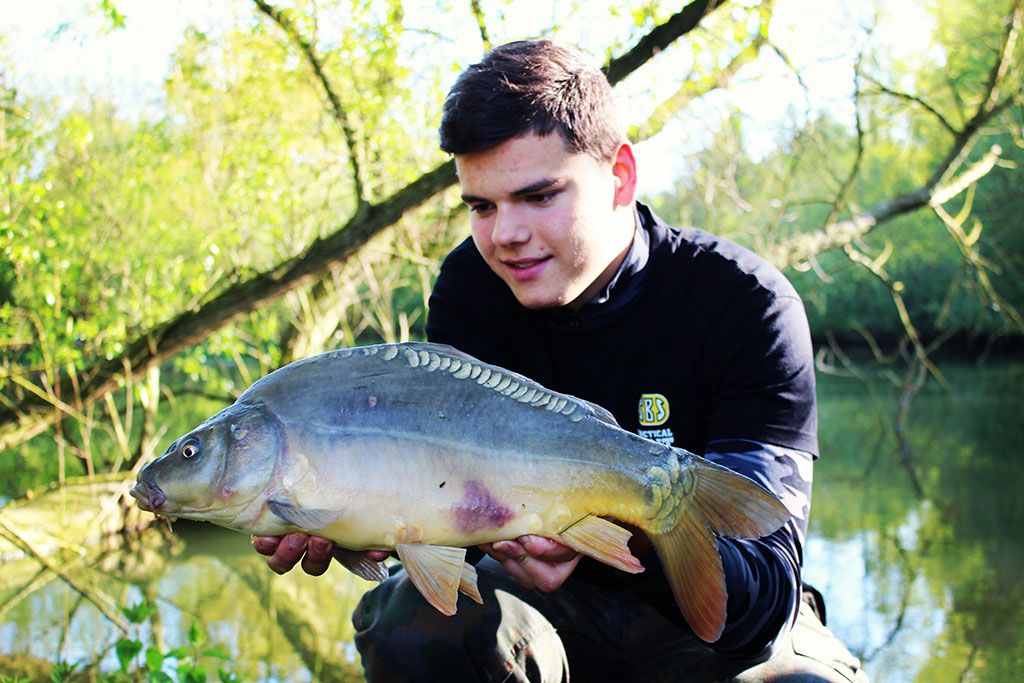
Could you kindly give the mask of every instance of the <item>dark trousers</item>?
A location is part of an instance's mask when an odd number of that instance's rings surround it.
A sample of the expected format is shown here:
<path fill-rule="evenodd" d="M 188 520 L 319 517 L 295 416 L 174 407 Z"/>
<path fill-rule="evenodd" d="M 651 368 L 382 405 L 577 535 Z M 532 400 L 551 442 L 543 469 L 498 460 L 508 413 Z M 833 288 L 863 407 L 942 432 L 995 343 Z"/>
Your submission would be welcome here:
<path fill-rule="evenodd" d="M 826 681 L 863 683 L 868 680 L 858 661 L 804 603 L 794 629 L 778 643 L 770 659 L 756 664 L 740 662 L 715 652 L 686 629 L 680 629 L 648 605 L 620 591 L 573 578 L 552 594 L 524 589 L 497 563 L 487 558 L 477 565 L 483 606 L 460 595 L 457 615 L 447 618 L 426 603 L 401 569 L 378 587 L 364 595 L 353 616 L 355 640 L 368 682 L 408 681 L 449 683 L 464 681 L 624 682 L 729 681 Z"/>

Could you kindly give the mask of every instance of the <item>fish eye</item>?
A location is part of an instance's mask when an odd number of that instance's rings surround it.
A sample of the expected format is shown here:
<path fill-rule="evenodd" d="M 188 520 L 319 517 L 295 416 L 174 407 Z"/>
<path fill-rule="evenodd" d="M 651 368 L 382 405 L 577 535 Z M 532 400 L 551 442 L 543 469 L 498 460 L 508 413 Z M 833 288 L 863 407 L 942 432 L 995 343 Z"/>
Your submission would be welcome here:
<path fill-rule="evenodd" d="M 199 443 L 194 440 L 190 440 L 181 445 L 181 455 L 186 458 L 191 458 L 199 453 L 200 449 Z"/>

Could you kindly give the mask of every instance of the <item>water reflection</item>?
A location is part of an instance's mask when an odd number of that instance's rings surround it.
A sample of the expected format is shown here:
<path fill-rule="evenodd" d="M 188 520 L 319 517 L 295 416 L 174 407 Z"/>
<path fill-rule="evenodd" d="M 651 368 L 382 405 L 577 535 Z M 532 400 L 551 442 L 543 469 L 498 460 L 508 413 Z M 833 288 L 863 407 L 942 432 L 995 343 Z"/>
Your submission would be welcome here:
<path fill-rule="evenodd" d="M 855 381 L 821 378 L 822 459 L 818 462 L 810 538 L 806 552 L 806 577 L 826 595 L 829 625 L 865 661 L 873 681 L 1014 681 L 1024 679 L 1024 506 L 1024 461 L 1014 449 L 1024 438 L 1024 364 L 1004 364 L 995 368 L 946 371 L 956 393 L 928 389 L 917 398 L 907 435 L 916 472 L 928 495 L 918 498 L 884 428 L 888 397 L 876 389 L 871 394 Z M 186 643 L 190 624 L 202 623 L 211 644 L 232 657 L 231 669 L 247 681 L 361 681 L 349 616 L 359 596 L 369 585 L 335 566 L 326 577 L 312 578 L 297 572 L 278 578 L 250 548 L 246 536 L 204 525 L 177 523 L 172 535 L 150 530 L 139 544 L 111 551 L 68 549 L 55 557 L 76 585 L 113 604 L 130 605 L 144 598 L 159 606 L 158 612 L 141 633 L 142 640 L 166 650 Z M 90 600 L 29 558 L 0 564 L 0 657 L 18 654 L 37 660 L 81 662 L 108 671 L 118 668 L 113 646 L 122 633 Z"/>
<path fill-rule="evenodd" d="M 946 371 L 954 393 L 933 386 L 917 397 L 905 436 L 915 474 L 925 487 L 926 499 L 916 495 L 906 468 L 898 460 L 895 440 L 882 429 L 892 398 L 873 386 L 874 400 L 858 382 L 825 377 L 822 383 L 822 458 L 817 469 L 810 541 L 806 558 L 806 577 L 822 589 L 828 601 L 831 627 L 864 659 L 874 681 L 1016 681 L 1024 678 L 1024 498 L 1024 461 L 1014 452 L 1024 435 L 1024 367 L 1016 362 L 980 368 L 965 366 Z"/>
<path fill-rule="evenodd" d="M 160 608 L 137 636 L 164 651 L 188 645 L 188 631 L 193 622 L 203 624 L 209 644 L 229 656 L 232 661 L 228 668 L 246 680 L 273 681 L 362 681 L 354 648 L 349 617 L 357 599 L 369 584 L 336 567 L 329 580 L 320 580 L 297 573 L 278 578 L 250 548 L 246 536 L 206 525 L 175 523 L 174 537 L 168 541 L 157 534 L 146 534 L 144 546 L 135 553 L 120 552 L 100 556 L 70 572 L 69 577 L 124 606 L 146 599 Z M 122 632 L 93 605 L 63 581 L 54 579 L 23 597 L 8 595 L 16 587 L 5 570 L 0 602 L 7 607 L 0 630 L 0 653 L 16 653 L 37 660 L 78 662 L 84 668 L 113 671 L 119 667 L 114 647 Z M 34 561 L 27 559 L 4 564 L 12 569 Z"/>

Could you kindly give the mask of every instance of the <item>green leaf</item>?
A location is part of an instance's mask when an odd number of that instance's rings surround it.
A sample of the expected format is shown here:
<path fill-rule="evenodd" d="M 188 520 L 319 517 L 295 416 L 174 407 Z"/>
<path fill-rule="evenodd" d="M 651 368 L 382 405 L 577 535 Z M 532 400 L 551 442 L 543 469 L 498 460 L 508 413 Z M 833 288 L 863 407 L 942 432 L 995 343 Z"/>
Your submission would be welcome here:
<path fill-rule="evenodd" d="M 76 666 L 64 661 L 58 661 L 53 667 L 51 671 L 51 680 L 55 683 L 62 683 L 68 680 L 75 670 Z"/>
<path fill-rule="evenodd" d="M 156 611 L 157 607 L 144 600 L 129 607 L 119 606 L 119 609 L 132 624 L 142 624 Z"/>
<path fill-rule="evenodd" d="M 202 631 L 196 622 L 192 622 L 189 629 L 188 636 L 188 640 L 191 645 L 197 646 L 205 640 L 205 637 Z"/>
<path fill-rule="evenodd" d="M 146 649 L 145 656 L 147 665 L 151 672 L 159 671 L 163 663 L 165 656 L 159 649 L 153 646 Z"/>
<path fill-rule="evenodd" d="M 141 641 L 126 638 L 117 642 L 115 649 L 117 657 L 120 663 L 120 670 L 126 672 L 134 657 L 141 652 L 143 646 Z"/>
<path fill-rule="evenodd" d="M 207 678 L 205 669 L 200 665 L 192 665 L 184 664 L 178 668 L 179 681 L 186 683 L 206 683 Z"/>
<path fill-rule="evenodd" d="M 219 650 L 214 648 L 208 648 L 203 651 L 204 655 L 217 658 L 226 661 L 231 661 L 230 655 L 226 654 Z"/>

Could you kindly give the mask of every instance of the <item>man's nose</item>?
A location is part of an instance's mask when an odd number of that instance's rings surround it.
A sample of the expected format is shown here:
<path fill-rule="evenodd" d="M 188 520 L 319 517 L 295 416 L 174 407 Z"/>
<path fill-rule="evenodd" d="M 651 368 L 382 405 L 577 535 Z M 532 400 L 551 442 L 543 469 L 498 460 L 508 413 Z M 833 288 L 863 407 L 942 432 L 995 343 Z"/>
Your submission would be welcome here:
<path fill-rule="evenodd" d="M 503 207 L 499 206 L 496 211 L 492 232 L 492 242 L 498 246 L 510 246 L 524 243 L 530 239 L 530 230 L 517 206 L 509 206 Z"/>

